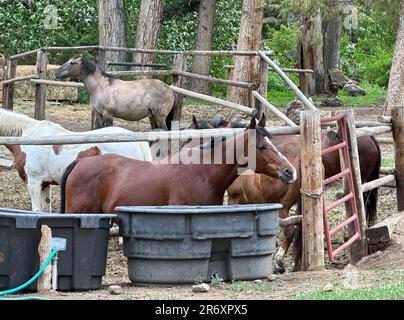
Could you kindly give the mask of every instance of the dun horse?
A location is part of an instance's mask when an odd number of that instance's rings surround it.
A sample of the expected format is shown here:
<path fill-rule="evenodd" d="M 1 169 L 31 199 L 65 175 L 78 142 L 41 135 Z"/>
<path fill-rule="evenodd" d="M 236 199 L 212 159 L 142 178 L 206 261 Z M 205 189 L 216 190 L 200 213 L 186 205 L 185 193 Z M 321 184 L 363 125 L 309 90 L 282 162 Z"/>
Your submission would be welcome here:
<path fill-rule="evenodd" d="M 55 71 L 55 76 L 57 79 L 70 78 L 76 78 L 83 82 L 90 95 L 90 106 L 103 120 L 104 126 L 111 126 L 113 121 L 113 117 L 117 117 L 125 120 L 134 121 L 149 117 L 152 129 L 159 128 L 167 131 L 171 123 L 172 109 L 174 102 L 174 93 L 163 81 L 156 79 L 152 79 L 129 81 L 125 81 L 117 79 L 101 70 L 94 62 L 86 60 L 81 55 L 72 58 Z"/>
<path fill-rule="evenodd" d="M 104 213 L 113 212 L 116 206 L 135 205 L 222 205 L 225 191 L 234 181 L 238 176 L 238 170 L 247 164 L 244 158 L 251 156 L 255 156 L 255 172 L 264 174 L 280 180 L 284 183 L 293 183 L 297 177 L 295 168 L 291 164 L 275 147 L 271 142 L 271 137 L 265 129 L 265 118 L 257 126 L 254 118 L 250 126 L 242 132 L 225 139 L 219 144 L 208 143 L 192 148 L 185 148 L 181 152 L 167 158 L 165 163 L 149 163 L 112 155 L 95 156 L 76 160 L 67 168 L 63 178 L 61 192 L 61 202 L 62 212 L 71 213 Z M 200 159 L 210 159 L 216 154 L 220 154 L 223 161 L 219 164 L 200 164 Z M 256 141 L 251 141 L 251 132 L 255 132 Z M 184 164 L 185 159 L 188 164 Z"/>
<path fill-rule="evenodd" d="M 22 180 L 26 183 L 30 197 L 33 211 L 51 211 L 50 202 L 50 185 L 60 184 L 63 173 L 68 165 L 81 153 L 84 153 L 92 147 L 96 146 L 103 153 L 114 153 L 141 160 L 151 161 L 151 151 L 147 142 L 136 142 L 132 143 L 119 143 L 63 145 L 5 145 L 13 154 L 15 158 L 15 166 Z M 61 126 L 52 122 L 44 120 L 40 121 L 31 118 L 25 115 L 16 113 L 0 108 L 0 136 L 18 136 L 36 138 L 47 136 L 51 136 L 71 134 L 85 134 L 87 135 L 109 133 L 128 133 L 131 131 L 118 127 L 112 127 L 86 132 L 72 132 L 65 129 Z"/>
<path fill-rule="evenodd" d="M 286 218 L 289 214 L 290 208 L 297 203 L 300 198 L 300 191 L 301 181 L 299 177 L 295 183 L 287 185 L 282 184 L 278 181 L 270 177 L 259 174 L 253 175 L 241 176 L 228 188 L 229 204 L 273 203 L 274 202 L 280 203 L 284 206 L 280 211 L 280 218 Z M 366 182 L 374 180 L 379 177 L 379 173 L 381 158 L 380 148 L 374 137 L 363 136 L 358 138 L 358 148 L 362 182 Z M 295 135 L 282 135 L 280 136 L 274 136 L 272 140 L 280 152 L 282 152 L 295 167 L 300 178 L 300 137 Z M 295 227 L 283 227 L 284 239 L 275 256 L 275 271 L 284 272 L 283 259 L 295 235 Z M 323 156 L 323 163 L 325 171 L 325 178 L 330 177 L 340 172 L 340 164 L 338 150 L 327 154 Z M 205 129 L 221 127 L 245 127 L 245 124 L 239 123 L 232 123 L 222 120 L 202 120 L 198 121 L 193 117 L 193 122 L 190 128 L 201 129 Z M 376 219 L 377 195 L 377 188 L 364 194 L 365 205 L 368 224 L 373 224 Z M 322 132 L 322 142 L 323 148 L 329 147 L 340 142 L 337 132 L 331 130 Z"/>

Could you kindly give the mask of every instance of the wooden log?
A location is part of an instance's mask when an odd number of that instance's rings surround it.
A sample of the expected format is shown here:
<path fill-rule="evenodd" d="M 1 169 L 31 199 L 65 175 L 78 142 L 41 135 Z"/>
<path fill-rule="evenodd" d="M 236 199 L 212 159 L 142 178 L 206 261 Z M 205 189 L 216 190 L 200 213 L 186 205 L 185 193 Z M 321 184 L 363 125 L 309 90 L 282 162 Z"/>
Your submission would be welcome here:
<path fill-rule="evenodd" d="M 173 125 L 173 129 L 179 129 L 180 122 L 182 110 L 184 95 L 176 90 L 175 100 L 173 108 L 173 119 L 172 117 Z M 182 54 L 180 54 L 175 56 L 173 71 L 182 71 L 186 72 L 187 68 L 187 64 L 186 57 Z M 173 76 L 173 86 L 180 88 L 182 88 L 184 84 L 184 78 L 178 74 Z"/>
<path fill-rule="evenodd" d="M 404 211 L 404 106 L 394 106 L 391 111 L 394 144 L 395 156 L 396 181 L 397 189 L 397 201 L 398 211 Z"/>
<path fill-rule="evenodd" d="M 317 110 L 317 109 L 313 104 L 300 90 L 278 66 L 262 52 L 260 50 L 259 54 L 262 59 L 265 60 L 268 65 L 276 71 L 279 75 L 287 84 L 294 92 L 303 103 L 307 109 L 312 110 Z"/>
<path fill-rule="evenodd" d="M 38 251 L 40 263 L 40 266 L 43 266 L 45 262 L 51 253 L 52 233 L 51 229 L 46 225 L 41 225 L 41 239 L 38 247 Z M 51 263 L 45 269 L 38 279 L 37 286 L 37 290 L 40 292 L 49 291 L 51 288 L 51 281 L 52 277 L 51 268 Z"/>
<path fill-rule="evenodd" d="M 28 76 L 16 77 L 12 79 L 2 81 L 0 84 L 4 84 L 3 85 L 17 82 L 24 81 L 28 80 L 35 79 L 39 76 L 37 75 L 30 75 Z"/>
<path fill-rule="evenodd" d="M 255 84 L 251 83 L 237 81 L 233 81 L 206 76 L 196 74 L 188 72 L 186 72 L 178 70 L 173 70 L 173 75 L 177 76 L 181 76 L 194 79 L 204 80 L 210 83 L 215 83 L 244 88 L 252 89 L 256 89 L 257 86 Z"/>
<path fill-rule="evenodd" d="M 301 111 L 300 125 L 301 123 L 301 168 L 302 170 L 301 175 L 306 178 L 302 180 L 302 237 L 303 241 L 302 258 L 302 267 L 305 271 L 321 269 L 324 267 L 324 247 L 323 224 L 323 183 L 324 171 L 322 163 L 321 150 L 321 139 L 320 112 L 315 110 Z"/>
<path fill-rule="evenodd" d="M 385 245 L 389 243 L 392 239 L 394 231 L 396 227 L 404 218 L 404 210 L 391 216 L 371 227 L 366 230 L 366 235 L 369 246 L 376 246 Z"/>
<path fill-rule="evenodd" d="M 395 174 L 395 168 L 391 167 L 381 167 L 379 171 L 382 174 Z"/>
<path fill-rule="evenodd" d="M 364 184 L 363 183 L 361 188 L 363 193 L 364 193 L 389 183 L 395 181 L 395 175 L 393 174 L 389 174 L 383 177 Z"/>
<path fill-rule="evenodd" d="M 377 117 L 377 121 L 383 123 L 389 124 L 391 125 L 392 118 L 390 117 L 392 116 L 388 116 L 380 115 Z"/>
<path fill-rule="evenodd" d="M 387 144 L 393 144 L 393 138 L 387 137 L 376 137 L 376 141 L 380 142 L 378 143 Z"/>
<path fill-rule="evenodd" d="M 97 46 L 92 45 L 94 46 L 82 46 L 64 47 L 46 47 L 39 49 L 45 52 L 64 52 L 77 51 L 81 52 L 86 51 L 94 51 L 102 47 L 102 46 L 95 45 Z"/>
<path fill-rule="evenodd" d="M 278 116 L 281 120 L 285 121 L 287 125 L 292 126 L 297 126 L 296 124 L 285 115 L 277 108 L 270 103 L 256 91 L 253 91 L 253 96 L 264 106 Z"/>
<path fill-rule="evenodd" d="M 179 139 L 184 140 L 190 138 L 205 138 L 230 136 L 236 133 L 242 132 L 245 128 L 223 128 L 221 129 L 187 130 L 168 131 L 136 132 L 125 134 L 96 134 L 92 135 L 78 134 L 69 134 L 58 136 L 44 136 L 40 138 L 18 137 L 6 137 L 0 136 L 0 145 L 5 144 L 32 145 L 74 144 L 97 143 L 132 142 L 143 141 L 154 141 L 172 139 Z M 299 133 L 299 127 L 265 127 L 270 134 L 277 135 L 287 135 Z"/>
<path fill-rule="evenodd" d="M 279 218 L 279 226 L 282 227 L 296 225 L 302 224 L 302 215 L 296 215 L 294 216 L 290 216 L 284 219 Z"/>
<path fill-rule="evenodd" d="M 132 75 L 135 76 L 171 76 L 173 75 L 173 71 L 169 70 L 124 70 L 120 71 L 110 71 L 107 73 L 117 77 L 124 76 Z"/>
<path fill-rule="evenodd" d="M 365 235 L 366 225 L 366 214 L 362 190 L 361 187 L 362 185 L 357 141 L 357 137 L 355 131 L 355 122 L 353 110 L 345 110 L 341 112 L 345 115 L 348 137 L 349 153 L 352 172 L 353 183 L 355 195 L 358 218 L 359 230 L 361 238 L 352 243 L 350 247 L 351 261 L 354 265 L 368 253 L 367 247 L 367 243 Z M 350 224 L 348 228 L 348 232 L 350 239 L 355 233 L 354 225 Z M 347 212 L 347 216 L 352 216 L 352 212 Z"/>
<path fill-rule="evenodd" d="M 83 83 L 79 82 L 63 81 L 59 81 L 40 79 L 31 79 L 30 81 L 35 84 L 41 84 L 54 86 L 73 87 L 78 87 L 83 88 L 85 87 Z"/>
<path fill-rule="evenodd" d="M 392 128 L 389 126 L 381 126 L 377 127 L 363 127 L 356 130 L 356 136 L 358 137 L 367 136 L 371 136 L 383 134 L 387 133 L 392 132 Z"/>
<path fill-rule="evenodd" d="M 35 103 L 34 118 L 38 120 L 45 120 L 45 114 L 46 92 L 46 85 L 37 83 L 35 86 Z M 47 53 L 43 51 L 38 51 L 37 54 L 37 65 L 36 63 L 38 78 L 41 79 L 46 79 L 47 65 L 48 62 Z"/>
<path fill-rule="evenodd" d="M 143 63 L 125 62 L 118 62 L 106 61 L 106 65 L 109 66 L 122 66 L 141 67 L 160 68 L 167 68 L 167 66 L 166 64 L 148 63 Z"/>
<path fill-rule="evenodd" d="M 226 107 L 239 111 L 248 115 L 254 116 L 255 114 L 255 109 L 250 108 L 248 107 L 225 100 L 198 93 L 184 89 L 171 85 L 170 88 L 172 88 L 175 92 L 191 97 L 197 98 L 203 100 L 220 105 Z"/>
<path fill-rule="evenodd" d="M 268 77 L 268 66 L 266 62 L 261 57 L 259 60 L 258 81 L 258 91 L 257 93 L 266 101 L 267 97 Z M 257 116 L 259 120 L 262 116 L 262 115 L 264 108 L 263 103 L 259 98 L 255 97 L 254 102 L 254 107 L 257 111 Z M 254 92 L 252 92 L 253 97 L 254 96 Z M 267 106 L 267 108 L 271 108 L 269 107 Z M 279 111 L 278 108 L 277 111 Z"/>
<path fill-rule="evenodd" d="M 306 69 L 288 68 L 280 68 L 283 72 L 288 73 L 314 73 L 314 70 L 310 69 Z M 230 70 L 234 69 L 234 65 L 225 65 L 224 67 L 229 70 Z M 276 72 L 274 69 L 268 66 L 267 65 L 267 70 L 270 72 Z"/>
<path fill-rule="evenodd" d="M 8 58 L 11 60 L 15 60 L 19 58 L 25 57 L 29 55 L 31 55 L 38 54 L 36 53 L 42 49 L 35 49 L 30 51 L 29 51 L 13 55 Z"/>
<path fill-rule="evenodd" d="M 231 81 L 232 79 L 233 81 L 233 76 L 234 72 L 232 71 L 235 69 L 226 69 L 228 70 L 227 73 L 227 79 Z M 226 96 L 226 100 L 230 101 L 231 89 L 233 89 L 229 86 L 227 87 Z"/>
<path fill-rule="evenodd" d="M 9 83 L 11 84 L 5 84 L 3 88 L 4 93 L 3 98 L 3 105 L 6 109 L 13 110 L 14 98 L 15 87 L 14 83 Z M 9 59 L 7 63 L 7 80 L 15 78 L 16 74 L 17 64 L 17 60 L 13 59 Z"/>

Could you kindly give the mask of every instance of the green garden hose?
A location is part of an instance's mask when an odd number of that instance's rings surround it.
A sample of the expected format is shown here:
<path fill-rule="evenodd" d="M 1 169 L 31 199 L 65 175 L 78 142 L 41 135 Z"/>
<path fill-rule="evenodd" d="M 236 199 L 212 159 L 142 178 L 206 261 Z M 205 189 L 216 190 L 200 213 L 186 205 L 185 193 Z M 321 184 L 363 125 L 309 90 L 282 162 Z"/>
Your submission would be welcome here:
<path fill-rule="evenodd" d="M 58 252 L 60 250 L 56 249 L 53 249 L 51 253 L 43 265 L 37 273 L 29 280 L 25 283 L 15 288 L 6 290 L 4 291 L 0 291 L 0 295 L 4 295 L 11 294 L 17 292 L 22 289 L 23 289 L 28 286 L 37 279 L 49 264 L 53 258 Z M 0 300 L 28 300 L 32 299 L 39 300 L 43 300 L 43 298 L 37 297 L 22 297 L 20 298 L 0 298 Z"/>

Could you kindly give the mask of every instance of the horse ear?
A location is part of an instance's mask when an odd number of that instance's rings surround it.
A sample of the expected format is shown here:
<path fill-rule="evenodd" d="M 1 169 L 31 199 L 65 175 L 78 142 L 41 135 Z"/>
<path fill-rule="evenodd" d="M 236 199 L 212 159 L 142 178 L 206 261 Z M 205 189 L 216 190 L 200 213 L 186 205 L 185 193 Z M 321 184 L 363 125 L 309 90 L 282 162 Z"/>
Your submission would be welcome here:
<path fill-rule="evenodd" d="M 207 128 L 210 129 L 214 129 L 214 128 L 208 121 L 207 126 Z"/>
<path fill-rule="evenodd" d="M 255 117 L 253 117 L 250 122 L 250 124 L 248 128 L 249 129 L 256 129 L 257 121 Z"/>
<path fill-rule="evenodd" d="M 267 126 L 266 125 L 266 118 L 264 113 L 263 113 L 261 118 L 258 124 L 258 126 L 263 127 Z"/>
<path fill-rule="evenodd" d="M 230 120 L 226 126 L 226 128 L 232 128 L 232 123 Z"/>

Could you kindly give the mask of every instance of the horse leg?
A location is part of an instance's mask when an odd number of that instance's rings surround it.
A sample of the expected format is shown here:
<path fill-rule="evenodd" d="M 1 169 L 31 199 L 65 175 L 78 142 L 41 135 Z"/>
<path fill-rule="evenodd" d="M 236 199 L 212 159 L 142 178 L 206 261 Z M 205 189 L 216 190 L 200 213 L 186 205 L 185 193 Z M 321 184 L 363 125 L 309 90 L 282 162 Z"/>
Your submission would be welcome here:
<path fill-rule="evenodd" d="M 277 273 L 284 273 L 285 271 L 283 260 L 294 238 L 295 232 L 295 226 L 287 226 L 282 228 L 283 238 L 283 240 L 275 255 L 274 260 L 274 272 Z"/>
<path fill-rule="evenodd" d="M 37 211 L 50 212 L 50 196 L 49 192 L 50 188 L 48 187 L 43 190 L 42 186 L 43 182 L 42 180 L 36 179 L 28 179 L 27 186 L 28 191 L 31 199 L 32 209 L 32 211 Z"/>
<path fill-rule="evenodd" d="M 152 130 L 158 129 L 158 126 L 156 121 L 153 115 L 152 114 L 149 118 L 150 123 Z"/>
<path fill-rule="evenodd" d="M 108 127 L 113 126 L 113 117 L 109 112 L 104 110 L 102 114 L 103 121 L 103 125 L 104 127 Z"/>
<path fill-rule="evenodd" d="M 153 119 L 157 128 L 162 129 L 166 131 L 168 131 L 168 128 L 164 117 L 159 110 L 154 110 L 150 109 L 151 115 L 150 119 L 154 118 Z M 152 126 L 153 126 L 152 122 L 152 120 L 150 120 Z M 155 129 L 153 127 L 151 128 Z"/>

